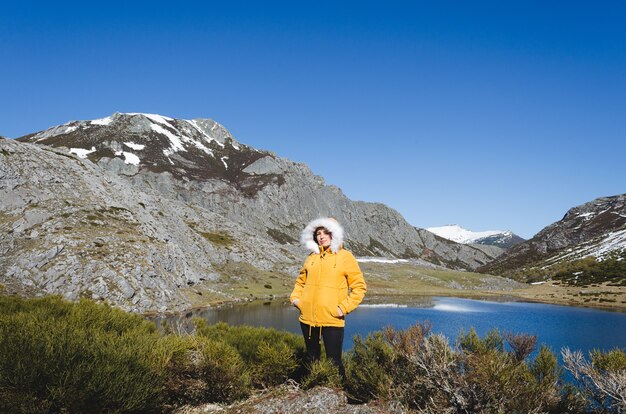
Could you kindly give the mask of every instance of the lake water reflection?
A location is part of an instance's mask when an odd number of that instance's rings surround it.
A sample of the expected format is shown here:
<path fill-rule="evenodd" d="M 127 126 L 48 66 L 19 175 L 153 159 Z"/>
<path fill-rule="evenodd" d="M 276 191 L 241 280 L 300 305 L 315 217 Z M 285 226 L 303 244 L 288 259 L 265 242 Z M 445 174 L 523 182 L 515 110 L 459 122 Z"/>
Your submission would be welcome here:
<path fill-rule="evenodd" d="M 502 331 L 537 335 L 539 344 L 544 343 L 557 352 L 565 346 L 586 352 L 592 349 L 608 350 L 617 347 L 626 349 L 626 313 L 605 311 L 593 309 L 511 301 L 500 302 L 442 297 L 422 297 L 400 305 L 392 303 L 363 304 L 346 318 L 344 352 L 352 347 L 352 337 L 357 334 L 364 336 L 373 331 L 380 330 L 389 324 L 399 329 L 405 328 L 418 321 L 430 320 L 434 332 L 445 334 L 452 342 L 464 330 L 474 327 L 481 337 L 494 327 Z M 251 303 L 214 309 L 204 309 L 171 319 L 183 325 L 189 326 L 192 317 L 202 317 L 210 323 L 222 321 L 232 325 L 246 325 L 272 327 L 300 334 L 298 319 L 298 310 L 281 301 L 265 303 Z"/>

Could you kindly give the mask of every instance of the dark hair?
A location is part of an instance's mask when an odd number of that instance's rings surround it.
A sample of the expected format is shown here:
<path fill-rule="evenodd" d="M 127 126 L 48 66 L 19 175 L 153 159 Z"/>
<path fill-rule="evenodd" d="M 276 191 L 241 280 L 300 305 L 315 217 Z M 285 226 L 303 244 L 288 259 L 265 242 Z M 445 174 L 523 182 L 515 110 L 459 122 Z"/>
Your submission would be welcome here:
<path fill-rule="evenodd" d="M 327 234 L 331 236 L 331 240 L 332 238 L 332 232 L 329 231 L 326 227 L 322 226 L 319 226 L 315 228 L 313 232 L 313 238 L 316 244 L 320 244 L 319 243 L 317 239 L 317 234 L 318 230 L 323 229 Z"/>

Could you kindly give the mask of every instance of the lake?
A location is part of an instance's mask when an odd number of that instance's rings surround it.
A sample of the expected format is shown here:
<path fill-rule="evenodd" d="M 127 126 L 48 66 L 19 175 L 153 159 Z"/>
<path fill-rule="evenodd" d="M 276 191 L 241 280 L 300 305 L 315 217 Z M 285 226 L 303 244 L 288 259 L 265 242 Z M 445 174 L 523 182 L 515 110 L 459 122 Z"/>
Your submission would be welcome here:
<path fill-rule="evenodd" d="M 460 331 L 473 327 L 481 337 L 495 327 L 502 332 L 523 333 L 537 335 L 539 344 L 546 344 L 557 353 L 565 346 L 587 352 L 593 349 L 607 350 L 618 347 L 626 350 L 626 313 L 585 308 L 512 301 L 493 301 L 440 297 L 421 297 L 399 304 L 392 303 L 389 298 L 380 303 L 365 303 L 346 317 L 344 351 L 351 349 L 353 336 L 359 334 L 363 336 L 390 325 L 402 330 L 418 321 L 431 321 L 433 332 L 445 334 L 453 343 Z M 200 309 L 182 316 L 166 318 L 189 329 L 192 317 L 202 317 L 209 323 L 222 321 L 232 325 L 246 325 L 271 327 L 300 334 L 297 309 L 281 300 L 263 303 L 255 302 L 218 308 Z"/>

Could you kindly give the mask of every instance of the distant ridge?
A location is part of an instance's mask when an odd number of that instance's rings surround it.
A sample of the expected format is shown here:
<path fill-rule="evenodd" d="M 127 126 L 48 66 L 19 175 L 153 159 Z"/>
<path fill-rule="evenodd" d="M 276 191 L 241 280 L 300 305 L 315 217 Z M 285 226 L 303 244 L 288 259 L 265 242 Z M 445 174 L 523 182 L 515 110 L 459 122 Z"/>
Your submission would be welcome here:
<path fill-rule="evenodd" d="M 495 246 L 505 249 L 507 249 L 525 240 L 510 231 L 495 230 L 489 231 L 476 232 L 468 230 L 456 224 L 427 228 L 427 230 L 439 236 L 458 243 L 467 244 L 477 244 Z"/>

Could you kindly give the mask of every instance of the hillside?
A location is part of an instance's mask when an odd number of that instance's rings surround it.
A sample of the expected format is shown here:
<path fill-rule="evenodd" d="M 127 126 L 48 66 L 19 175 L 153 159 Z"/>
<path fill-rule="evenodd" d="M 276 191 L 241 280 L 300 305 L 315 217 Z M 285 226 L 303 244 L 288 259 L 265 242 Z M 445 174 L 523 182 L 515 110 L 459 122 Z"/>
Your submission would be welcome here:
<path fill-rule="evenodd" d="M 305 254 L 298 245 L 299 232 L 310 219 L 320 216 L 333 216 L 346 226 L 347 246 L 358 256 L 398 258 L 460 270 L 472 270 L 490 261 L 495 255 L 492 250 L 454 243 L 412 226 L 398 213 L 382 204 L 351 201 L 337 187 L 325 185 L 323 178 L 313 174 L 307 166 L 237 142 L 225 128 L 212 120 L 179 120 L 151 114 L 117 114 L 94 121 L 75 121 L 14 140 L 0 140 L 0 225 L 4 233 L 0 243 L 0 281 L 8 291 L 32 295 L 56 293 L 72 299 L 87 297 L 105 300 L 134 311 L 170 311 L 210 302 L 274 294 L 278 286 L 290 285 Z"/>
<path fill-rule="evenodd" d="M 540 281 L 552 277 L 571 283 L 583 285 L 606 282 L 613 284 L 625 284 L 626 278 L 626 252 L 626 194 L 607 197 L 602 197 L 570 209 L 561 220 L 546 227 L 531 239 L 514 247 L 492 262 L 480 268 L 479 271 L 510 276 L 521 280 Z"/>

